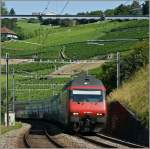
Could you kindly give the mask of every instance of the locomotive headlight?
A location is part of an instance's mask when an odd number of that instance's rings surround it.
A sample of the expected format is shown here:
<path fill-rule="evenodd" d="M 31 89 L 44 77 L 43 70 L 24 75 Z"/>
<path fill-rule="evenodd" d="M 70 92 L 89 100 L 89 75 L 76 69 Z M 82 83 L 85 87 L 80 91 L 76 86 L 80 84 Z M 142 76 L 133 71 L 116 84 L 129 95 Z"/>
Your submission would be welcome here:
<path fill-rule="evenodd" d="M 78 112 L 74 112 L 73 115 L 79 115 L 79 113 Z"/>
<path fill-rule="evenodd" d="M 84 82 L 85 85 L 89 84 L 87 83 L 89 82 Z"/>
<path fill-rule="evenodd" d="M 104 116 L 104 113 L 97 113 L 97 116 Z"/>

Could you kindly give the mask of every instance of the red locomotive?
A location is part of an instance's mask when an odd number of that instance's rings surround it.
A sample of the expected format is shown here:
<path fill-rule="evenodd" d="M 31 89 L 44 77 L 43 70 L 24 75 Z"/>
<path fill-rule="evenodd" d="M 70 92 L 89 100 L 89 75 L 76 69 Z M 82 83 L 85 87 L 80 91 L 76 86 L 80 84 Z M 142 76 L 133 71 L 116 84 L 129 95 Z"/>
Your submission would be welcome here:
<path fill-rule="evenodd" d="M 59 95 L 54 97 L 51 101 L 49 109 L 44 115 L 44 118 L 51 119 L 52 119 L 68 127 L 69 127 L 75 131 L 87 132 L 91 131 L 94 132 L 98 132 L 105 128 L 106 124 L 107 115 L 107 111 L 106 98 L 105 100 L 106 94 L 106 90 L 102 82 L 102 81 L 99 80 L 92 76 L 86 75 L 82 75 L 75 78 L 66 84 Z"/>

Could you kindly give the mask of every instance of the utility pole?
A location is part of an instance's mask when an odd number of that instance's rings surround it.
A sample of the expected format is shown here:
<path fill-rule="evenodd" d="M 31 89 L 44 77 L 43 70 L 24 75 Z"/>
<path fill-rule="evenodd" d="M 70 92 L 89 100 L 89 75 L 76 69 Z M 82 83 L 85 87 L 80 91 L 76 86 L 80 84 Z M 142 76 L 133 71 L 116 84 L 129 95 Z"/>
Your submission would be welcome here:
<path fill-rule="evenodd" d="M 88 68 L 86 74 L 87 72 L 87 77 L 89 74 Z"/>
<path fill-rule="evenodd" d="M 13 66 L 12 75 L 12 89 L 13 103 L 13 112 L 15 112 L 15 90 L 14 77 L 14 65 L 11 66 Z"/>
<path fill-rule="evenodd" d="M 57 68 L 56 63 L 55 65 L 54 63 L 55 70 L 56 72 Z"/>
<path fill-rule="evenodd" d="M 8 105 L 8 53 L 6 53 L 6 113 L 7 115 L 6 120 L 7 118 L 6 123 L 7 128 L 9 125 L 9 118 Z"/>
<path fill-rule="evenodd" d="M 30 87 L 29 90 L 29 100 L 31 100 L 30 91 Z"/>
<path fill-rule="evenodd" d="M 52 84 L 53 96 L 55 95 L 54 88 L 54 83 Z"/>
<path fill-rule="evenodd" d="M 117 52 L 117 90 L 119 88 L 120 84 L 120 54 L 121 53 Z"/>

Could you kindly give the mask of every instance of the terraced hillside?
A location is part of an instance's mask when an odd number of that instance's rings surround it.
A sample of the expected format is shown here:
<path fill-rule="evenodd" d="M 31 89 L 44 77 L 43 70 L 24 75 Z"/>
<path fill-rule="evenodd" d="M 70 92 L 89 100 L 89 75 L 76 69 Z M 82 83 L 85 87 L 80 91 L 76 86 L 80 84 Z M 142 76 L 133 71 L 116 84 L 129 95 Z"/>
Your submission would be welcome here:
<path fill-rule="evenodd" d="M 50 76 L 51 73 L 55 71 L 56 68 L 63 66 L 59 64 L 56 65 L 52 64 L 44 64 L 38 63 L 38 59 L 58 59 L 62 58 L 60 51 L 63 51 L 63 53 L 67 59 L 98 59 L 105 58 L 105 55 L 112 53 L 116 53 L 116 51 L 120 51 L 124 54 L 129 52 L 129 50 L 132 51 L 133 47 L 142 40 L 149 41 L 145 38 L 148 38 L 148 21 L 144 20 L 118 21 L 105 21 L 83 25 L 79 25 L 72 27 L 54 27 L 41 25 L 38 23 L 28 23 L 24 20 L 25 21 L 18 21 L 18 25 L 22 30 L 29 38 L 25 40 L 12 41 L 2 42 L 2 56 L 4 57 L 6 52 L 8 52 L 10 57 L 14 58 L 27 59 L 37 58 L 35 63 L 18 63 L 14 65 L 15 69 L 15 87 L 22 90 L 16 91 L 16 95 L 17 100 L 34 99 L 43 99 L 47 98 L 53 94 L 53 90 L 49 84 L 56 83 L 65 83 L 69 78 L 56 78 L 52 79 Z M 87 41 L 90 40 L 104 40 L 106 39 L 112 41 Z M 5 95 L 5 82 L 2 86 L 4 95 Z M 62 87 L 57 85 L 57 94 Z M 100 68 L 98 72 L 96 68 L 94 73 L 100 73 L 101 69 Z M 2 67 L 2 72 L 5 72 L 5 66 Z M 9 93 L 11 99 L 12 94 L 11 89 Z M 90 68 L 88 64 L 84 67 Z M 126 40 L 126 38 L 136 40 Z M 12 89 L 11 82 L 9 88 Z M 12 68 L 10 64 L 10 72 Z M 5 76 L 3 76 L 3 80 L 5 80 Z M 11 74 L 8 78 L 11 79 Z M 27 85 L 21 85 L 22 84 L 29 84 Z M 78 69 L 82 69 L 79 66 Z"/>
<path fill-rule="evenodd" d="M 20 27 L 24 28 L 24 32 L 28 33 L 32 32 L 27 26 L 31 26 L 29 27 L 36 29 L 32 31 L 33 36 L 32 38 L 26 40 L 20 41 L 14 41 L 6 42 L 2 44 L 2 56 L 4 56 L 6 52 L 9 52 L 11 57 L 24 58 L 33 58 L 35 55 L 39 57 L 37 58 L 60 59 L 60 50 L 64 48 L 64 53 L 68 59 L 84 59 L 91 58 L 103 55 L 110 53 L 113 53 L 117 51 L 128 51 L 132 46 L 138 42 L 137 40 L 129 41 L 123 40 L 125 41 L 120 41 L 102 42 L 104 41 L 90 42 L 86 40 L 88 40 L 121 39 L 127 39 L 125 38 L 134 39 L 132 38 L 141 40 L 147 38 L 148 38 L 148 20 L 133 20 L 129 21 L 106 21 L 88 24 L 86 25 L 80 25 L 72 27 L 58 27 L 56 28 L 44 26 L 40 27 L 40 25 L 38 25 L 34 28 L 35 24 L 31 23 L 17 23 Z"/>

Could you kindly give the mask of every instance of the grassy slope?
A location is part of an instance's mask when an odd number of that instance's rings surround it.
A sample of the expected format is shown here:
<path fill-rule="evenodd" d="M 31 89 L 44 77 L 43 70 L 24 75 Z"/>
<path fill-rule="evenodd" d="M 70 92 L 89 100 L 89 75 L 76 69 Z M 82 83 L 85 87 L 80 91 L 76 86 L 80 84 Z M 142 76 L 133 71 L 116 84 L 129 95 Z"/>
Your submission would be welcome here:
<path fill-rule="evenodd" d="M 121 38 L 125 39 L 126 38 L 140 38 L 147 37 L 148 39 L 148 31 L 149 33 L 148 28 L 149 24 L 148 21 L 144 20 L 133 20 L 131 21 L 127 21 L 126 24 L 123 25 L 115 28 L 116 29 L 112 29 L 111 32 L 109 32 L 104 36 L 101 38 L 99 39 L 114 39 L 118 38 L 117 39 Z"/>
<path fill-rule="evenodd" d="M 68 57 L 73 58 L 85 59 L 87 58 L 109 53 L 114 52 L 119 49 L 119 50 L 124 51 L 128 50 L 131 45 L 132 45 L 137 42 L 130 41 L 122 42 L 122 41 L 115 43 L 117 42 L 106 43 L 105 42 L 103 46 L 97 45 L 90 45 L 86 43 L 88 42 L 80 43 L 76 43 L 74 42 L 79 42 L 91 39 L 112 39 L 117 38 L 115 39 L 122 38 L 137 38 L 148 37 L 148 21 L 143 20 L 137 21 L 138 20 L 134 20 L 130 21 L 124 21 L 120 22 L 116 21 L 106 21 L 98 23 L 94 23 L 85 25 L 80 25 L 73 27 L 52 28 L 52 27 L 47 28 L 42 26 L 42 28 L 39 33 L 39 29 L 38 29 L 36 37 L 26 40 L 29 42 L 37 43 L 43 45 L 41 46 L 35 44 L 20 42 L 15 42 L 3 43 L 3 46 L 5 50 L 2 51 L 4 56 L 5 51 L 9 51 L 11 56 L 12 55 L 19 57 L 23 57 L 27 56 L 31 57 L 36 53 L 38 53 L 39 57 L 44 58 L 42 57 L 49 58 L 58 58 L 60 49 L 65 45 L 65 53 Z M 32 28 L 34 31 L 34 26 L 39 24 L 29 23 L 25 25 L 25 23 L 20 23 L 25 32 L 30 33 Z M 72 43 L 73 44 L 68 44 L 68 43 Z"/>
<path fill-rule="evenodd" d="M 44 74 L 42 75 L 46 74 L 46 75 L 55 70 L 55 68 L 53 64 L 49 64 L 34 62 L 36 63 L 32 63 L 20 64 L 15 65 L 14 69 L 19 71 L 23 71 L 39 74 Z M 56 64 L 57 68 L 61 66 L 63 64 Z"/>
<path fill-rule="evenodd" d="M 27 40 L 36 43 L 40 43 L 45 45 L 45 44 L 50 46 L 54 45 L 63 44 L 80 41 L 80 42 L 85 40 L 92 39 L 96 36 L 98 37 L 104 35 L 103 30 L 106 29 L 110 28 L 110 29 L 114 26 L 118 26 L 119 24 L 120 23 L 115 23 L 111 24 L 107 22 L 102 22 L 104 23 L 98 24 L 94 23 L 94 24 L 81 25 L 73 27 L 69 27 L 55 28 L 51 28 L 47 30 L 41 29 L 40 34 L 37 36 L 33 38 Z M 24 32 L 25 31 L 28 33 L 33 32 L 30 30 L 26 28 L 28 27 L 24 27 L 29 25 L 31 25 L 30 23 L 26 23 L 26 25 L 24 23 L 23 26 L 20 28 L 24 28 Z M 11 43 L 14 44 L 14 48 L 16 46 L 17 49 L 17 45 L 15 43 Z M 34 30 L 34 25 L 30 28 L 33 28 Z M 47 36 L 45 40 L 44 36 Z M 102 32 L 97 32 L 100 31 Z M 25 47 L 27 46 L 26 44 Z M 33 46 L 34 48 L 34 45 Z"/>
<path fill-rule="evenodd" d="M 39 79 L 43 77 L 42 75 L 37 75 L 39 76 L 34 75 L 30 75 L 28 74 L 22 73 L 22 75 L 15 74 L 15 87 L 16 91 L 15 92 L 15 96 L 17 99 L 18 100 L 25 100 L 29 99 L 31 100 L 35 99 L 36 100 L 41 100 L 46 99 L 53 95 L 53 87 L 49 84 L 55 83 L 59 84 L 63 84 L 67 82 L 70 78 L 57 78 L 45 80 Z M 2 90 L 2 98 L 4 101 L 5 97 L 5 75 L 2 75 L 1 78 L 1 82 L 2 82 L 1 86 Z M 10 91 L 12 88 L 12 79 L 10 75 L 9 76 L 9 93 L 8 91 L 9 97 L 9 101 L 12 96 L 12 92 Z M 55 92 L 54 92 L 55 94 L 59 93 L 63 86 L 55 86 L 54 88 Z"/>
<path fill-rule="evenodd" d="M 39 30 L 41 28 L 42 29 L 46 28 L 44 29 L 49 29 L 50 27 L 49 26 L 41 25 L 39 24 L 41 23 L 29 23 L 25 20 L 21 20 L 17 22 L 17 26 L 21 28 L 23 32 L 24 35 L 29 36 L 35 36 L 35 32 Z"/>
<path fill-rule="evenodd" d="M 12 130 L 21 128 L 22 126 L 23 125 L 19 122 L 16 122 L 15 126 L 13 126 L 5 127 L 4 125 L 0 125 L 1 134 L 3 134 L 7 132 Z"/>
<path fill-rule="evenodd" d="M 54 45 L 63 44 L 74 42 L 83 41 L 90 39 L 95 39 L 104 35 L 105 35 L 105 31 L 109 31 L 110 30 L 116 26 L 116 27 L 120 25 L 118 22 L 113 22 L 106 21 L 99 23 L 95 23 L 83 25 L 80 25 L 72 27 L 65 27 L 61 29 L 63 30 L 57 29 L 54 30 L 58 30 L 54 33 L 50 33 L 47 38 L 44 42 L 48 45 L 50 46 Z M 30 41 L 38 41 L 40 42 L 38 37 L 36 38 L 30 39 Z"/>
<path fill-rule="evenodd" d="M 141 69 L 132 76 L 131 79 L 123 83 L 122 88 L 121 86 L 118 90 L 114 90 L 108 97 L 108 99 L 109 101 L 116 100 L 120 101 L 122 103 L 132 111 L 142 120 L 143 124 L 147 126 L 148 128 L 148 66 L 146 67 Z"/>
<path fill-rule="evenodd" d="M 49 33 L 45 41 L 43 42 L 50 46 L 54 45 L 63 44 L 74 42 L 83 41 L 90 39 L 98 39 L 104 37 L 102 36 L 107 36 L 107 35 L 111 30 L 114 31 L 120 31 L 121 29 L 123 30 L 124 28 L 127 30 L 125 30 L 126 33 L 132 31 L 131 34 L 133 34 L 132 32 L 134 31 L 135 36 L 137 37 L 138 33 L 141 31 L 140 28 L 144 29 L 144 27 L 147 27 L 147 32 L 148 30 L 148 21 L 143 20 L 138 21 L 132 20 L 134 21 L 125 21 L 121 22 L 115 21 L 105 21 L 97 23 L 93 23 L 84 25 L 80 25 L 72 27 L 62 28 L 61 27 L 62 30 L 59 29 L 61 28 L 53 29 L 57 31 L 54 33 Z M 38 37 L 36 37 L 31 39 L 30 40 L 30 41 L 41 42 Z M 46 34 L 45 30 L 43 35 L 41 32 L 44 38 L 44 34 Z M 143 36 L 140 32 L 140 37 Z M 129 33 L 128 38 L 130 35 Z M 130 28 L 130 30 L 127 29 Z M 113 38 L 114 40 L 114 37 Z"/>

